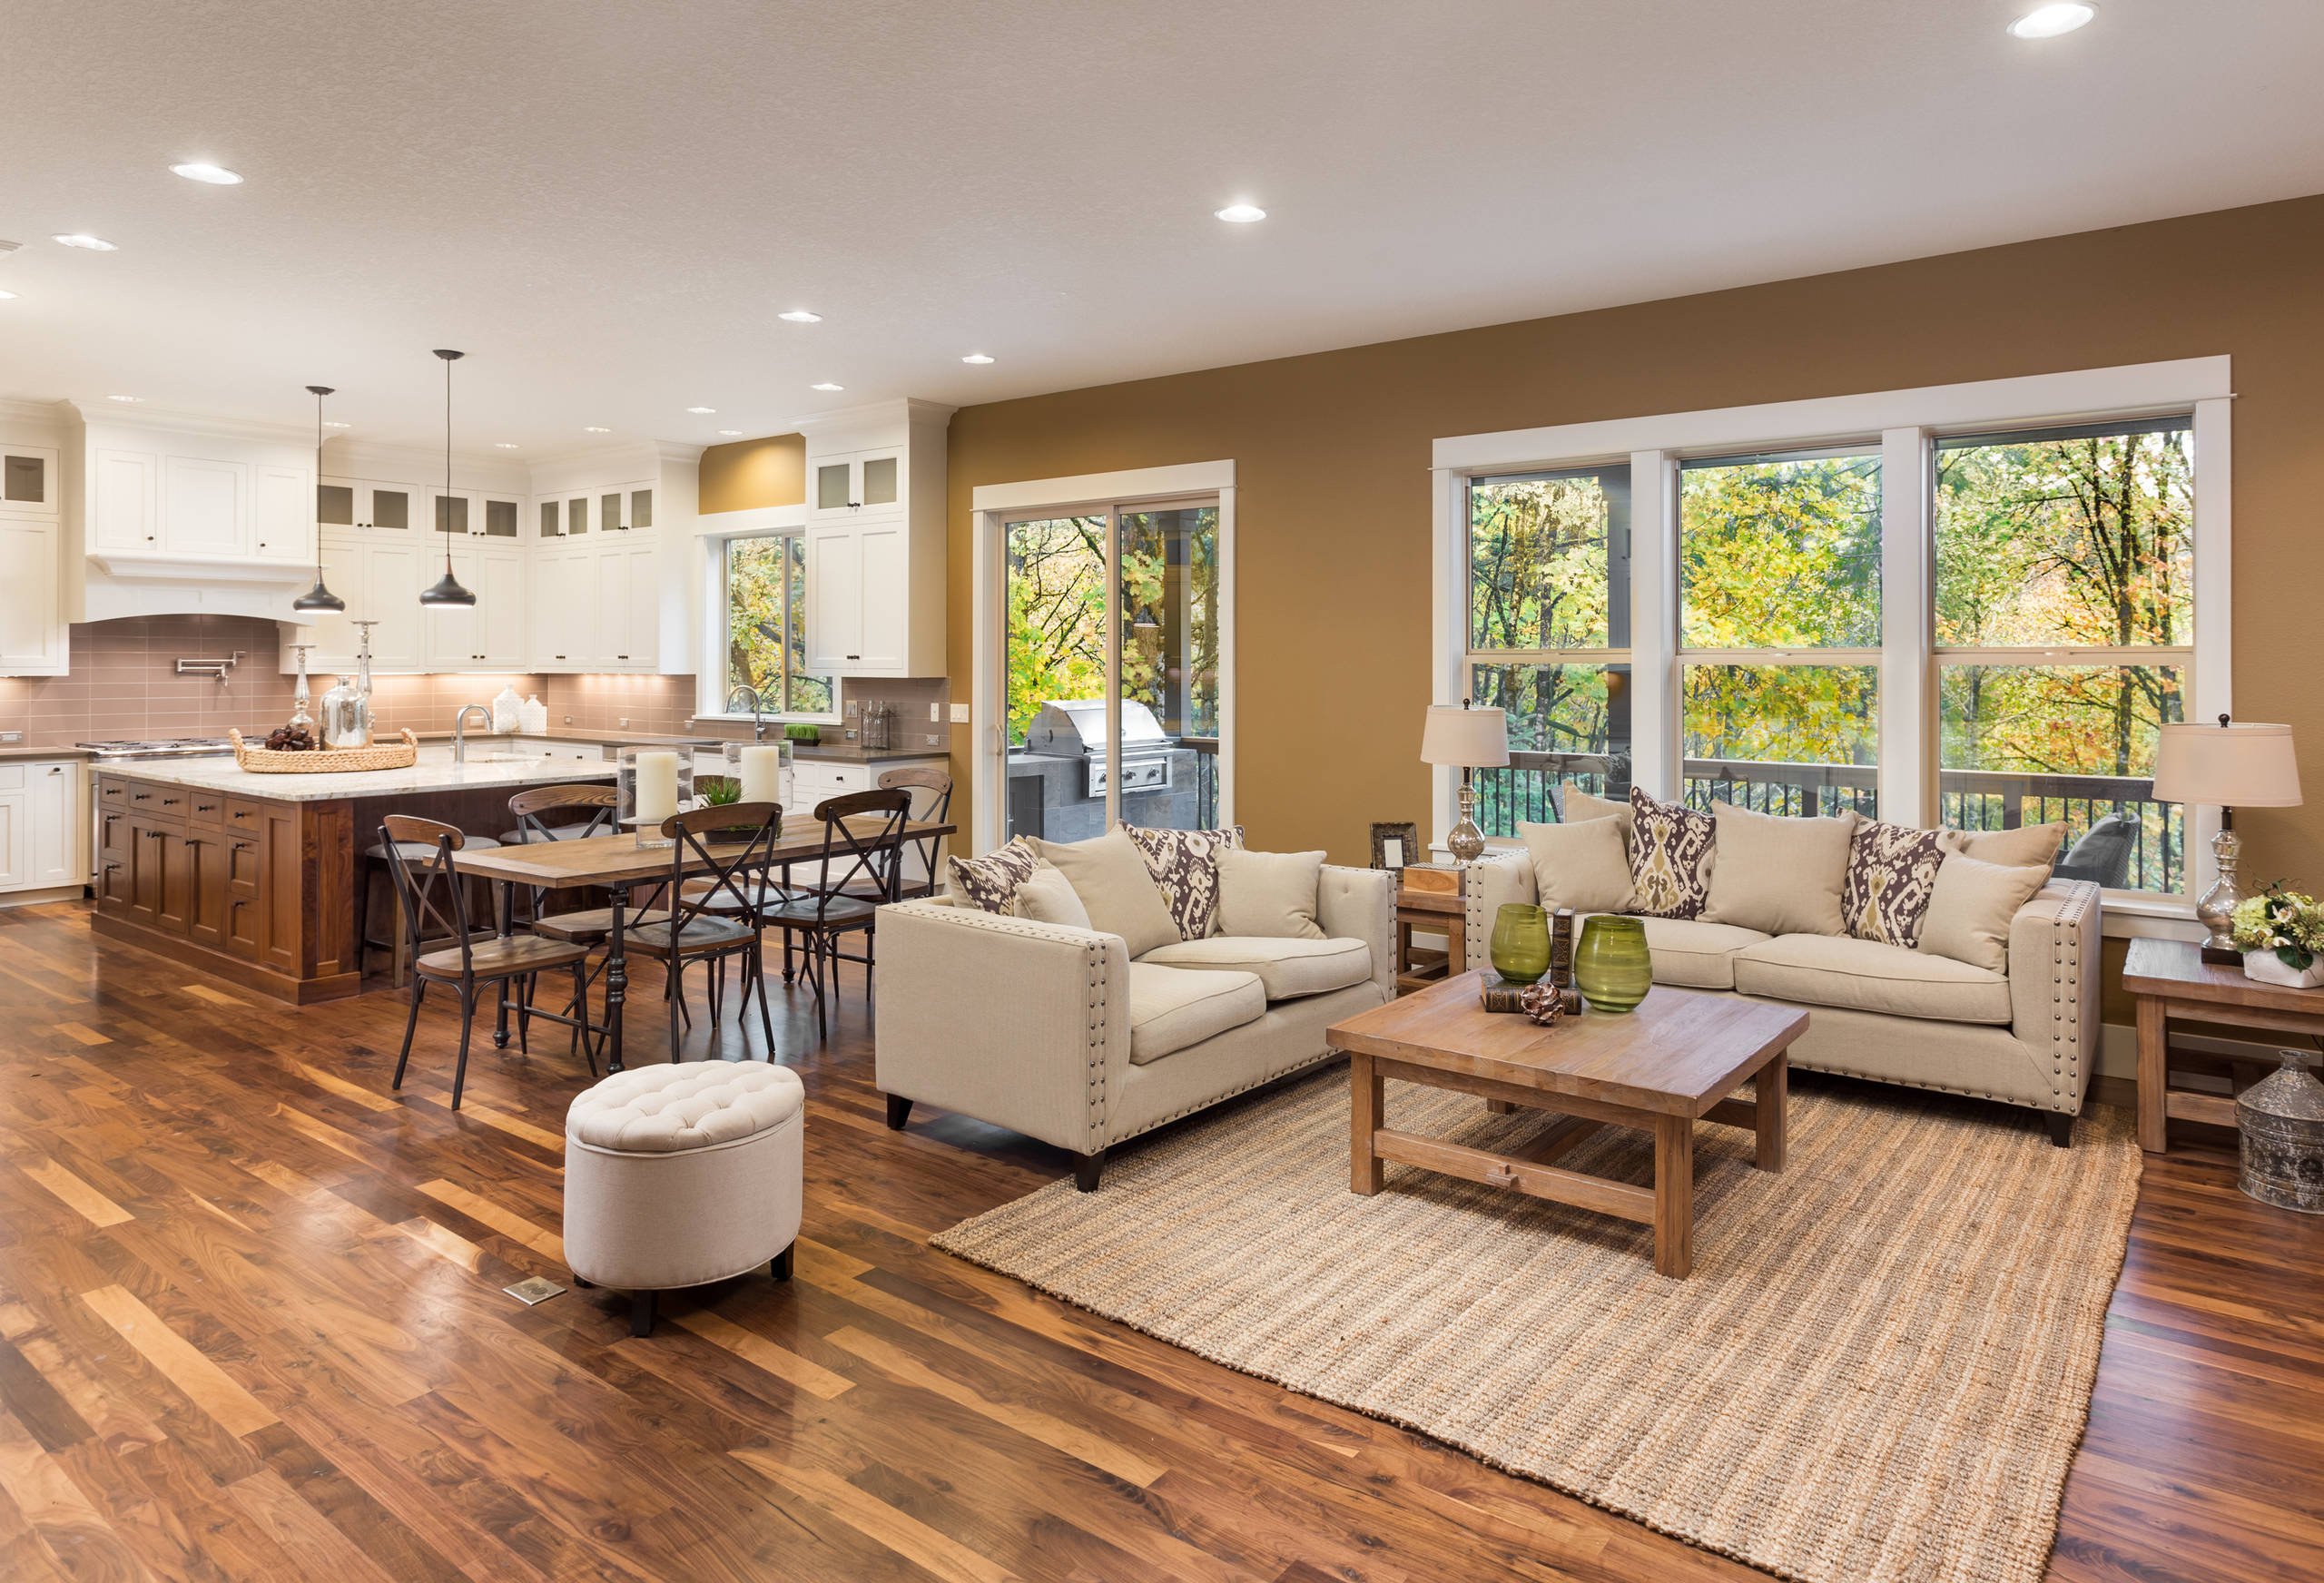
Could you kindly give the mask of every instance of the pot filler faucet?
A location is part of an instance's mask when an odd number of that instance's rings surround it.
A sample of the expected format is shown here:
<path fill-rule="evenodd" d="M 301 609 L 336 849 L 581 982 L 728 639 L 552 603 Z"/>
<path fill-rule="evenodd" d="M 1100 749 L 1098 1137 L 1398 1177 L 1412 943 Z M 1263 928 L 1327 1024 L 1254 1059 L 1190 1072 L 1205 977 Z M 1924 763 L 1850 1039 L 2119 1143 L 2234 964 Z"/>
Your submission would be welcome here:
<path fill-rule="evenodd" d="M 461 708 L 457 714 L 455 723 L 454 762 L 456 765 L 465 765 L 465 725 L 468 715 L 472 712 L 481 715 L 487 732 L 491 729 L 492 718 L 490 711 L 483 705 L 472 703 Z"/>

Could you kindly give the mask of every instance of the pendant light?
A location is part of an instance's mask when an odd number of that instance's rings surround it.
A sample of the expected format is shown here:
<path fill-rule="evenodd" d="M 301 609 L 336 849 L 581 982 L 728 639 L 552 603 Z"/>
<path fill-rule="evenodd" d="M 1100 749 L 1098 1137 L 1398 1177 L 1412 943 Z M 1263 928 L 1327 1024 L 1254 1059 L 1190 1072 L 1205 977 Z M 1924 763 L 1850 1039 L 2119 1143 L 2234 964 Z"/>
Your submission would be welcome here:
<path fill-rule="evenodd" d="M 329 591 L 324 581 L 319 521 L 317 536 L 317 582 L 312 589 L 294 601 L 292 609 L 303 612 L 342 612 L 347 608 L 345 600 Z M 310 385 L 307 388 L 317 398 L 317 477 L 320 475 L 320 451 L 323 440 L 322 398 L 334 392 L 332 388 Z"/>
<path fill-rule="evenodd" d="M 450 544 L 447 535 L 445 541 L 446 563 L 443 577 L 419 595 L 420 604 L 428 607 L 473 607 L 477 602 L 477 595 L 458 583 L 453 570 Z M 446 469 L 445 497 L 451 496 L 452 464 L 451 447 L 451 369 L 453 361 L 465 355 L 461 351 L 438 349 L 434 354 L 444 360 L 446 374 Z"/>

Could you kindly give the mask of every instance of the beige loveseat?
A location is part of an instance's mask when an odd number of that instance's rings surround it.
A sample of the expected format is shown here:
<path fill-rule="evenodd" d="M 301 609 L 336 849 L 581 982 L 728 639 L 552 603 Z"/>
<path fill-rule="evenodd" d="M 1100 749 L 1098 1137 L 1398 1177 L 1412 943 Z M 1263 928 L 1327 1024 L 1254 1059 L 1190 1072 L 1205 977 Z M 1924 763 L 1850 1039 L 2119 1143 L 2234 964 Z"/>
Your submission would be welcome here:
<path fill-rule="evenodd" d="M 1789 1051 L 1792 1066 L 2002 1101 L 2045 1112 L 2053 1141 L 2065 1146 L 2096 1060 L 2101 890 L 2094 882 L 2052 880 L 2010 919 L 2004 972 L 1873 940 L 1811 934 L 1771 935 L 1729 924 L 1651 917 L 1643 919 L 1656 983 L 1729 993 L 1807 1008 L 1810 1026 Z M 1467 966 L 1490 968 L 1490 936 L 1501 905 L 1538 900 L 1537 873 L 1526 851 L 1492 856 L 1470 870 L 1466 892 Z"/>
<path fill-rule="evenodd" d="M 1334 1022 L 1393 998 L 1394 882 L 1387 871 L 1323 866 L 1315 916 L 1326 939 L 1219 937 L 1169 943 L 1132 961 L 1122 936 L 953 905 L 945 898 L 891 905 L 880 909 L 880 983 L 875 1022 L 877 1085 L 889 1098 L 890 1125 L 900 1126 L 916 1101 L 1009 1127 L 1074 1153 L 1081 1190 L 1096 1188 L 1108 1146 L 1328 1057 L 1323 1031 Z"/>

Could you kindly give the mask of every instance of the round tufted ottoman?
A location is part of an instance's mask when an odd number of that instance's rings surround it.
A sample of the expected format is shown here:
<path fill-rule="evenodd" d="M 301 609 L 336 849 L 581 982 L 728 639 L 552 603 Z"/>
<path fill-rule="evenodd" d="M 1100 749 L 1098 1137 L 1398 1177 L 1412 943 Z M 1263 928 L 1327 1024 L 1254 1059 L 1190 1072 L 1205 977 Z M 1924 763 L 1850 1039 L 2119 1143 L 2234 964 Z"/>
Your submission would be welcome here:
<path fill-rule="evenodd" d="M 632 1334 L 650 1332 L 657 1292 L 722 1281 L 767 1263 L 777 1280 L 790 1277 L 791 1250 L 801 1222 L 803 1087 L 791 1069 L 763 1063 L 711 1061 L 645 1067 L 613 1075 L 576 1096 L 566 1119 L 564 1239 L 568 1264 L 578 1282 L 633 1292 Z"/>

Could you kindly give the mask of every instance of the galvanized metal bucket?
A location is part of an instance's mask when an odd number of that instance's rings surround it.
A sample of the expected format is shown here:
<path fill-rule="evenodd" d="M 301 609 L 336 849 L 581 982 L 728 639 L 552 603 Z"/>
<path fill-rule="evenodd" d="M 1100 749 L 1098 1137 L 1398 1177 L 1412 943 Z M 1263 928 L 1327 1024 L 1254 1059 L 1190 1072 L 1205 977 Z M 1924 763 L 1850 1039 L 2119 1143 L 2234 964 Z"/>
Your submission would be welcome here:
<path fill-rule="evenodd" d="M 2305 1213 L 2324 1214 L 2324 1084 L 2309 1072 L 2301 1053 L 2284 1050 L 2280 1068 L 2237 1097 L 2241 1165 L 2240 1187 L 2247 1195 L 2261 1202 Z"/>

